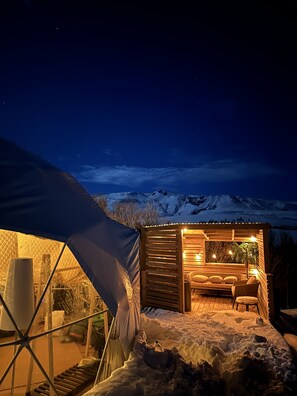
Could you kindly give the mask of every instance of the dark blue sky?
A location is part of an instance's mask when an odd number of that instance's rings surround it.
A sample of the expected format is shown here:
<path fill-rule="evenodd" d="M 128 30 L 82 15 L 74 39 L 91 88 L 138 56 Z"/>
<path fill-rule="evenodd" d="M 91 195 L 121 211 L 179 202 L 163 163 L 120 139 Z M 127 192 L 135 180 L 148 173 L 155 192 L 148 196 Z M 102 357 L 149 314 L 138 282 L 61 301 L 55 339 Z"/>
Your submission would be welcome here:
<path fill-rule="evenodd" d="M 139 191 L 148 192 L 158 189 L 174 192 L 196 194 L 231 194 L 270 199 L 297 200 L 296 131 L 297 59 L 296 55 L 297 17 L 293 9 L 237 2 L 230 6 L 223 2 L 181 2 L 177 7 L 169 2 L 79 1 L 4 1 L 0 4 L 0 55 L 0 134 L 74 175 L 91 194 L 124 191 Z"/>

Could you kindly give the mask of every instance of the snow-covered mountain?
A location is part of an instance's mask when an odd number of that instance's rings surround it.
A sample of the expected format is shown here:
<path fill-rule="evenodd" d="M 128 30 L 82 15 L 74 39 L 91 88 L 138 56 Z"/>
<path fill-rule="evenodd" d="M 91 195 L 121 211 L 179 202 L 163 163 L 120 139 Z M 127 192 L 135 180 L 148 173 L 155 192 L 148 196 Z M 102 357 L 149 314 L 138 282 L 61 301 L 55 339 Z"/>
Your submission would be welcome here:
<path fill-rule="evenodd" d="M 134 202 L 141 207 L 145 207 L 149 203 L 153 204 L 157 209 L 161 218 L 163 223 L 172 222 L 179 222 L 238 221 L 238 222 L 245 221 L 270 223 L 274 227 L 283 227 L 297 230 L 297 202 L 290 202 L 275 200 L 268 200 L 228 195 L 217 195 L 213 196 L 201 195 L 184 195 L 171 193 L 164 191 L 156 191 L 151 193 L 139 193 L 135 192 L 113 193 L 106 195 L 109 209 L 112 209 L 115 203 L 120 202 Z"/>

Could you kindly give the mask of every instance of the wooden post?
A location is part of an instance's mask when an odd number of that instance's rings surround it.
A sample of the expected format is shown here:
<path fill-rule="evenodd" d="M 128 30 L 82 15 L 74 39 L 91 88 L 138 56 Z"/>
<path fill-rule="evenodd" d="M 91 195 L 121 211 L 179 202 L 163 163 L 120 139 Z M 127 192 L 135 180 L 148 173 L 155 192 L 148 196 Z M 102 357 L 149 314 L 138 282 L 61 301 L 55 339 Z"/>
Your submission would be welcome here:
<path fill-rule="evenodd" d="M 141 227 L 141 232 L 140 237 L 141 235 L 140 244 L 140 288 L 141 292 L 140 295 L 140 299 L 141 307 L 147 306 L 146 305 L 146 290 L 147 286 L 146 281 L 146 229 L 143 227 Z"/>
<path fill-rule="evenodd" d="M 36 301 L 39 301 L 40 298 L 42 293 L 42 288 L 46 283 L 47 279 L 45 279 L 46 274 L 46 270 L 44 267 L 45 264 L 42 260 L 40 270 L 38 286 L 37 290 Z M 31 389 L 33 371 L 34 363 L 32 354 L 30 354 L 27 382 L 26 389 L 26 393 L 29 393 Z M 42 320 L 44 319 L 44 306 L 41 306 L 41 308 L 37 314 L 37 319 L 36 319 L 38 323 Z M 35 350 L 35 345 L 36 339 L 32 340 L 32 348 L 31 346 L 33 353 Z M 32 328 L 32 332 L 34 335 L 35 331 L 35 327 L 33 323 Z"/>
<path fill-rule="evenodd" d="M 105 342 L 107 339 L 109 330 L 108 321 L 108 312 L 104 312 L 103 316 L 104 318 L 104 328 Z M 106 310 L 107 308 L 106 304 L 103 301 L 103 310 Z"/>
<path fill-rule="evenodd" d="M 86 359 L 89 355 L 89 350 L 91 339 L 92 330 L 93 324 L 93 317 L 88 319 L 88 324 L 87 335 L 85 353 L 85 357 Z M 90 304 L 89 315 L 93 314 L 94 309 L 95 295 L 95 291 L 93 286 L 91 283 L 90 288 L 91 288 L 90 293 Z"/>
<path fill-rule="evenodd" d="M 177 253 L 176 262 L 178 277 L 178 288 L 179 292 L 178 303 L 178 307 L 179 312 L 184 313 L 185 311 L 185 300 L 184 295 L 185 297 L 184 283 L 183 262 L 183 248 L 182 244 L 183 232 L 180 226 L 178 226 L 176 230 L 176 245 Z"/>
<path fill-rule="evenodd" d="M 28 373 L 26 389 L 26 393 L 29 393 L 31 389 L 32 380 L 33 366 L 33 358 L 31 354 L 30 355 L 29 366 Z M 35 348 L 35 340 L 33 340 L 32 343 L 32 349 L 34 352 Z"/>
<path fill-rule="evenodd" d="M 16 364 L 15 360 L 13 363 L 12 370 L 12 377 L 11 392 L 11 396 L 14 396 L 14 388 L 15 372 L 15 362 Z M 15 355 L 16 351 L 16 342 L 14 345 L 13 355 Z M 18 337 L 17 332 L 15 332 L 15 341 L 16 341 Z"/>
<path fill-rule="evenodd" d="M 41 293 L 41 284 L 43 280 L 43 276 L 45 275 L 47 269 L 45 265 L 48 265 L 48 260 L 50 262 L 50 255 L 43 255 L 42 258 L 41 274 L 40 275 L 39 289 L 40 295 L 38 298 L 34 313 L 30 323 L 25 333 L 26 337 L 28 335 L 32 325 L 41 306 L 44 299 L 45 295 L 48 290 L 51 283 L 52 277 L 59 263 L 65 249 L 68 244 L 64 243 L 55 264 L 52 272 L 51 272 L 50 264 L 49 266 L 48 276 L 47 281 L 45 278 L 45 285 L 43 290 Z M 57 394 L 54 384 L 53 380 L 47 373 L 37 358 L 34 352 L 34 348 L 32 349 L 28 344 L 26 348 L 27 348 L 35 362 L 44 376 L 47 380 L 49 384 L 50 390 L 50 395 L 54 395 Z M 33 363 L 30 362 L 29 367 L 28 379 L 26 388 L 30 390 L 31 384 L 31 380 L 33 367 Z M 52 354 L 49 350 L 49 356 L 51 353 L 52 359 L 52 365 L 53 367 L 53 347 L 52 350 Z M 52 372 L 54 371 L 52 367 Z M 50 291 L 51 294 L 51 288 Z"/>
<path fill-rule="evenodd" d="M 48 340 L 48 346 L 49 368 L 49 377 L 52 383 L 54 383 L 54 371 L 53 348 L 53 337 L 52 333 L 47 334 Z M 47 305 L 47 316 L 48 330 L 52 330 L 52 289 L 51 282 L 48 287 L 47 294 L 48 292 Z M 42 257 L 42 261 L 44 264 L 45 271 L 47 278 L 48 279 L 51 273 L 51 268 L 50 255 L 45 253 Z M 55 396 L 55 392 L 50 385 L 50 396 Z"/>

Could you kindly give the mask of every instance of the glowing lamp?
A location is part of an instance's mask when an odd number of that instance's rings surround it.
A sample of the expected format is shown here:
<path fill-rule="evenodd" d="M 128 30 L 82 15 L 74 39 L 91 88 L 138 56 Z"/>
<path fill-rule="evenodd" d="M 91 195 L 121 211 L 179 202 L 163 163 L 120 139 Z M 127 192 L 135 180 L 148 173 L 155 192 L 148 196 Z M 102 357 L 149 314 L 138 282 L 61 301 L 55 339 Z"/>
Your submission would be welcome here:
<path fill-rule="evenodd" d="M 257 240 L 258 239 L 254 236 L 251 236 L 250 238 L 251 242 L 256 242 Z"/>
<path fill-rule="evenodd" d="M 216 254 L 214 254 L 213 253 L 212 258 L 216 259 Z"/>
<path fill-rule="evenodd" d="M 254 268 L 253 267 L 250 271 L 252 275 L 256 276 L 257 279 L 259 274 L 259 273 L 258 269 Z"/>

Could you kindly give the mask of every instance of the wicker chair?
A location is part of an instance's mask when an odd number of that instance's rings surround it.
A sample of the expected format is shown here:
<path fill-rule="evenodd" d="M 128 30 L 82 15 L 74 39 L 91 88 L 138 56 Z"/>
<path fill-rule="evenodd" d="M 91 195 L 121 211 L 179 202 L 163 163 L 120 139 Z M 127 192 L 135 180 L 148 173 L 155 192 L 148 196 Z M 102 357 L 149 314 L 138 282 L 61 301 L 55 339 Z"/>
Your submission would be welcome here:
<path fill-rule="evenodd" d="M 260 282 L 258 281 L 254 283 L 247 283 L 247 279 L 242 281 L 235 281 L 231 289 L 232 293 L 232 308 L 234 308 L 235 301 L 237 297 L 244 296 L 257 297 Z"/>

